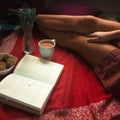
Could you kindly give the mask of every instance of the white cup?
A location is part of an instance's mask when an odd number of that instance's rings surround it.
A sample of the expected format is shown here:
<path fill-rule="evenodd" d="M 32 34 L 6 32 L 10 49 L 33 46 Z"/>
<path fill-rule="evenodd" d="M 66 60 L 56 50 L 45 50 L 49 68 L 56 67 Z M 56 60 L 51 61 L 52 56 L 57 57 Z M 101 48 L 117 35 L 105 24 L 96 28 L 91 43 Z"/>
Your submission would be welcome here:
<path fill-rule="evenodd" d="M 43 39 L 38 42 L 39 51 L 41 55 L 42 58 L 44 59 L 51 60 L 55 49 L 55 45 L 56 45 L 55 39 L 50 40 L 52 39 Z"/>

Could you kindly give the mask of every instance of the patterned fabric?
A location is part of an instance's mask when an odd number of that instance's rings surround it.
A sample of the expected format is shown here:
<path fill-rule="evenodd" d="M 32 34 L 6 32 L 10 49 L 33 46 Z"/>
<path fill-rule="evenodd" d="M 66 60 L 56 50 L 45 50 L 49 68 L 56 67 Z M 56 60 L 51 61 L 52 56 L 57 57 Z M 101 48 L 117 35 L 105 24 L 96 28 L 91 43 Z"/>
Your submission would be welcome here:
<path fill-rule="evenodd" d="M 112 99 L 106 100 L 101 100 L 101 101 L 96 103 L 92 103 L 87 106 L 83 106 L 75 108 L 64 109 L 51 111 L 40 116 L 23 116 L 19 114 L 17 115 L 20 117 L 12 118 L 12 120 L 120 120 L 120 107 L 117 106 L 120 106 L 120 104 L 119 100 L 111 98 Z"/>
<path fill-rule="evenodd" d="M 120 120 L 120 107 L 117 107 L 120 105 L 119 101 L 118 101 L 114 99 L 111 99 L 107 100 L 103 100 L 97 103 L 92 103 L 87 106 L 80 107 L 76 108 L 60 110 L 53 111 L 45 114 L 42 116 L 41 116 L 39 120 Z"/>
<path fill-rule="evenodd" d="M 57 46 L 56 45 L 55 53 L 52 60 L 65 65 L 64 71 L 63 72 L 58 82 L 55 87 L 51 96 L 45 108 L 43 115 L 39 116 L 37 116 L 11 106 L 5 105 L 0 106 L 0 120 L 119 120 L 120 118 L 120 104 L 119 99 L 115 98 L 116 97 L 112 98 L 112 94 L 110 94 L 106 93 L 96 77 L 93 70 L 78 54 L 73 51 Z M 2 51 L 6 51 L 16 56 L 20 59 L 23 57 L 24 53 L 22 47 L 22 38 L 23 38 L 22 34 L 17 38 L 18 34 L 14 33 L 9 36 L 9 37 L 4 39 L 2 43 L 1 50 Z M 43 36 L 42 36 L 39 31 L 37 35 L 37 33 L 33 34 L 34 38 L 35 46 L 35 50 L 34 55 L 40 57 L 39 51 L 38 48 L 38 42 Z M 4 42 L 5 39 L 8 42 Z"/>
<path fill-rule="evenodd" d="M 116 95 L 118 95 L 120 98 L 120 49 L 116 49 L 110 53 L 104 58 L 103 59 L 101 63 L 95 68 L 95 71 L 97 75 L 100 79 L 104 87 L 108 90 Z"/>
<path fill-rule="evenodd" d="M 15 32 L 13 32 L 13 33 L 9 35 L 2 40 L 0 41 L 2 41 L 1 44 L 0 48 L 0 52 L 9 53 L 13 50 L 15 44 L 18 37 L 18 34 Z M 5 32 L 6 32 L 6 31 L 5 30 Z"/>

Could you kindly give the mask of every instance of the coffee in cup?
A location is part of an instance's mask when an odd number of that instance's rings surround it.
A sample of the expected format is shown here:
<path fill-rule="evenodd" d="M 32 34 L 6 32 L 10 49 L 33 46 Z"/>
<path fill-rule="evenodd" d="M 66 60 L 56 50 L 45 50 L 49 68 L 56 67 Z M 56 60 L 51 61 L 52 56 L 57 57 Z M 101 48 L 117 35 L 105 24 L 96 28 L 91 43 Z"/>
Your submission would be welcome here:
<path fill-rule="evenodd" d="M 56 44 L 55 39 L 50 40 L 52 39 L 43 39 L 38 42 L 39 49 L 40 55 L 41 53 L 42 58 L 49 60 L 51 60 L 52 57 L 54 52 L 55 46 Z"/>

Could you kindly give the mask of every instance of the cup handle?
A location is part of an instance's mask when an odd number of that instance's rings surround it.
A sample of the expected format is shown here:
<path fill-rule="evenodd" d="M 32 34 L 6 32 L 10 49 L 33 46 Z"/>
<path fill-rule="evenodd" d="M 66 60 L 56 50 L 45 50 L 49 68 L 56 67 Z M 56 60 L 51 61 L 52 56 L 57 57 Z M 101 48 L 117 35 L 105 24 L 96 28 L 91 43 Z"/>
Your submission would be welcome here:
<path fill-rule="evenodd" d="M 56 42 L 55 39 L 50 40 L 53 42 Z"/>

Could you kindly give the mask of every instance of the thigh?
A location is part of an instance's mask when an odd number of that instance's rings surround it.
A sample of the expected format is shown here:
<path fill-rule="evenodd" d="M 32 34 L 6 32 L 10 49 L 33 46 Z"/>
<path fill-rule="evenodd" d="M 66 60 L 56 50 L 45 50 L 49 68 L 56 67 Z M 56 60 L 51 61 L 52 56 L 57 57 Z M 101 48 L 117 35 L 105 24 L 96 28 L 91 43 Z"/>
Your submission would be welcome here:
<path fill-rule="evenodd" d="M 50 29 L 42 27 L 39 27 L 40 31 L 42 31 L 48 38 L 55 39 L 58 45 L 61 45 L 59 46 L 70 48 L 70 47 L 72 43 L 72 41 L 74 41 L 76 34 L 75 32 L 61 31 Z"/>
<path fill-rule="evenodd" d="M 104 44 L 92 43 L 88 43 L 87 41 L 89 38 L 85 36 L 75 32 L 67 32 L 59 31 L 43 28 L 41 26 L 41 29 L 44 33 L 46 35 L 50 38 L 52 39 L 56 39 L 57 44 L 63 47 L 66 47 L 71 49 L 75 51 L 80 54 L 83 58 L 93 66 L 96 66 L 102 59 L 104 57 L 110 52 L 115 49 L 116 49 L 116 47 L 112 45 L 108 44 Z"/>
<path fill-rule="evenodd" d="M 72 42 L 72 46 L 70 46 L 70 47 L 81 55 L 94 67 L 99 64 L 104 57 L 112 51 L 118 47 L 113 46 L 112 44 L 106 43 L 88 43 L 88 40 L 89 38 L 85 36 L 80 35 L 76 35 L 73 41 Z"/>

